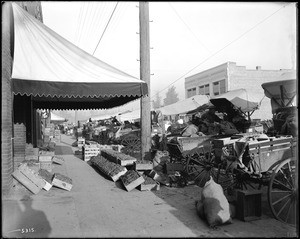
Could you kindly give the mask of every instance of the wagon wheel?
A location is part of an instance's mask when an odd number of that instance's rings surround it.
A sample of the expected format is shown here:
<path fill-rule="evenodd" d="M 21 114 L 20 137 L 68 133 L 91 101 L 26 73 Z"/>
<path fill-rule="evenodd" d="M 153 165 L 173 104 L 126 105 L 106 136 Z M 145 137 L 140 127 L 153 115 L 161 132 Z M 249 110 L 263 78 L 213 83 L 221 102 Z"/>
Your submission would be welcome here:
<path fill-rule="evenodd" d="M 227 170 L 222 174 L 220 175 L 226 175 L 227 180 L 224 180 L 222 185 L 224 190 L 229 195 L 233 195 L 235 190 L 254 190 L 259 189 L 260 185 L 260 179 L 255 180 L 251 174 L 244 171 L 240 169 L 235 168 L 232 172 Z M 255 186 L 258 184 L 258 187 Z"/>
<path fill-rule="evenodd" d="M 185 170 L 184 170 L 187 175 L 188 179 L 195 181 L 196 184 L 201 187 L 204 187 L 205 184 L 209 179 L 211 175 L 216 183 L 217 182 L 222 185 L 222 183 L 220 183 L 220 180 L 226 178 L 227 181 L 227 177 L 225 175 L 220 177 L 221 172 L 218 168 L 219 164 L 215 161 L 215 157 L 212 150 L 212 147 L 206 147 L 202 146 L 194 149 L 189 152 L 189 153 L 185 155 L 186 162 L 185 163 Z"/>
<path fill-rule="evenodd" d="M 280 163 L 274 170 L 271 177 L 268 190 L 268 199 L 269 205 L 274 216 L 278 220 L 290 224 L 295 225 L 296 221 L 296 207 L 297 193 L 295 181 L 296 161 L 293 159 L 289 158 Z"/>
<path fill-rule="evenodd" d="M 121 143 L 124 147 L 122 150 L 124 153 L 130 154 L 133 154 L 140 150 L 141 145 L 140 138 L 135 135 L 131 134 L 127 135 L 126 135 L 122 138 Z"/>

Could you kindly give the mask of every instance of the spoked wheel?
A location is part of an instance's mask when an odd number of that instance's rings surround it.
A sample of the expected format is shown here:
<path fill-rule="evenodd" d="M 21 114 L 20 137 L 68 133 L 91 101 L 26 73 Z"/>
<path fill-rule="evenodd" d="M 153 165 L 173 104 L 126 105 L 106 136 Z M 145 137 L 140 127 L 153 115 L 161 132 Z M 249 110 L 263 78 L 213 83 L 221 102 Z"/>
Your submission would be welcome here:
<path fill-rule="evenodd" d="M 214 159 L 215 159 L 212 153 L 211 148 L 211 147 L 207 148 L 203 147 L 204 146 L 190 150 L 186 155 L 185 153 L 185 170 L 184 170 L 187 175 L 188 179 L 191 180 L 195 181 L 195 183 L 201 187 L 204 187 L 205 183 L 209 180 L 210 176 L 212 176 L 216 182 L 217 176 L 217 165 Z"/>
<path fill-rule="evenodd" d="M 295 226 L 296 222 L 296 204 L 297 196 L 295 176 L 296 168 L 296 160 L 289 158 L 280 163 L 274 170 L 271 177 L 269 186 L 268 191 L 268 197 L 269 205 L 274 216 L 278 220 Z"/>
<path fill-rule="evenodd" d="M 135 135 L 131 134 L 124 136 L 122 140 L 121 139 L 121 144 L 125 147 L 121 150 L 125 153 L 128 154 L 132 154 L 136 153 L 141 150 L 140 149 L 141 145 L 140 138 Z"/>

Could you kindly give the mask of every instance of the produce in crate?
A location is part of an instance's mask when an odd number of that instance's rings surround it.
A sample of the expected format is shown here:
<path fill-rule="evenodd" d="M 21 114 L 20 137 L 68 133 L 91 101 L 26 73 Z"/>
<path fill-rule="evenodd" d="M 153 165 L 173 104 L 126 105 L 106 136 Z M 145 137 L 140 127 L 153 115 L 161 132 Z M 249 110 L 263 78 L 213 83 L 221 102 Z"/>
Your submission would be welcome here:
<path fill-rule="evenodd" d="M 127 191 L 130 191 L 140 185 L 145 181 L 143 177 L 144 176 L 140 176 L 137 171 L 133 170 L 130 170 L 120 177 L 120 178 L 125 187 Z"/>
<path fill-rule="evenodd" d="M 108 160 L 102 156 L 98 155 L 99 156 L 92 156 L 90 162 L 91 160 L 92 165 L 96 166 L 99 170 L 108 176 L 112 178 L 113 181 L 117 181 L 121 175 L 123 175 L 127 170 L 126 168 L 118 164 L 112 162 Z"/>
<path fill-rule="evenodd" d="M 128 185 L 129 184 L 140 177 L 140 176 L 136 171 L 132 170 L 128 170 L 125 174 L 120 177 L 121 179 L 124 184 L 124 185 Z"/>
<path fill-rule="evenodd" d="M 70 191 L 73 185 L 72 184 L 72 179 L 59 173 L 55 173 L 52 181 L 53 186 L 54 186 Z"/>
<path fill-rule="evenodd" d="M 110 161 L 117 163 L 123 166 L 130 165 L 132 165 L 137 159 L 129 155 L 123 154 L 125 153 L 120 152 L 110 149 L 103 149 L 105 150 L 101 150 L 101 155 Z"/>
<path fill-rule="evenodd" d="M 147 185 L 148 184 L 156 184 L 156 181 L 150 177 L 147 177 L 149 176 L 142 174 L 144 175 L 142 175 L 145 181 L 143 184 Z"/>

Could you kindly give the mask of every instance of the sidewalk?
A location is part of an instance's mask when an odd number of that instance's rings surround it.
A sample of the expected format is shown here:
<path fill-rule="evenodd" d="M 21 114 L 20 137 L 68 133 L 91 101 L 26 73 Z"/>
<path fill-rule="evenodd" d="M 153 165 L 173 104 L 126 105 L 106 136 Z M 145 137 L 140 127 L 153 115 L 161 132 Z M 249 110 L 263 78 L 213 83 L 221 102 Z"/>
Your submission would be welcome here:
<path fill-rule="evenodd" d="M 76 140 L 70 136 L 62 135 L 62 139 L 56 148 L 56 154 L 64 157 L 65 161 L 64 165 L 53 164 L 53 172 L 59 172 L 73 179 L 73 187 L 71 191 L 67 191 L 53 187 L 48 192 L 43 190 L 37 195 L 32 194 L 20 184 L 13 189 L 11 194 L 2 199 L 2 220 L 3 224 L 2 233 L 4 237 L 33 237 L 37 238 L 56 237 L 80 238 L 85 237 L 237 237 L 286 237 L 292 234 L 294 229 L 274 219 L 264 215 L 262 220 L 246 223 L 234 219 L 234 224 L 223 226 L 217 231 L 212 230 L 197 216 L 194 205 L 194 200 L 199 198 L 202 188 L 191 186 L 180 189 L 163 187 L 159 191 L 143 192 L 135 189 L 128 193 L 119 182 L 114 182 L 100 174 L 93 168 L 73 153 L 75 149 L 70 146 Z"/>

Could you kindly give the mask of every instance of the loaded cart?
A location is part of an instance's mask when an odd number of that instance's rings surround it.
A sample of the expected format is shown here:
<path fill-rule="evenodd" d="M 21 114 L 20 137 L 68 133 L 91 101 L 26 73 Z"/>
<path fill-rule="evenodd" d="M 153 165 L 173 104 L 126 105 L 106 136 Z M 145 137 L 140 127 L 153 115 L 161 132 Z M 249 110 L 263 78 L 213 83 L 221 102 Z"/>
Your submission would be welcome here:
<path fill-rule="evenodd" d="M 212 144 L 197 145 L 194 149 L 189 150 L 187 159 L 185 165 L 185 171 L 196 179 L 199 186 L 204 186 L 205 182 L 212 176 L 216 182 L 222 186 L 226 195 L 233 195 L 234 192 L 241 190 L 253 190 L 260 189 L 264 186 L 268 187 L 267 193 L 269 206 L 275 218 L 281 221 L 292 225 L 296 225 L 296 219 L 298 192 L 298 180 L 296 180 L 296 173 L 298 165 L 298 157 L 297 152 L 298 142 L 297 137 L 290 135 L 276 134 L 276 136 L 268 136 L 264 134 L 246 133 L 241 133 L 229 137 L 219 138 L 212 138 L 209 140 Z M 277 84 L 280 88 L 282 93 L 281 97 L 289 95 L 284 87 Z M 185 155 L 182 151 L 181 158 Z M 295 91 L 296 87 L 290 89 Z M 271 91 L 267 92 L 270 96 Z"/>

